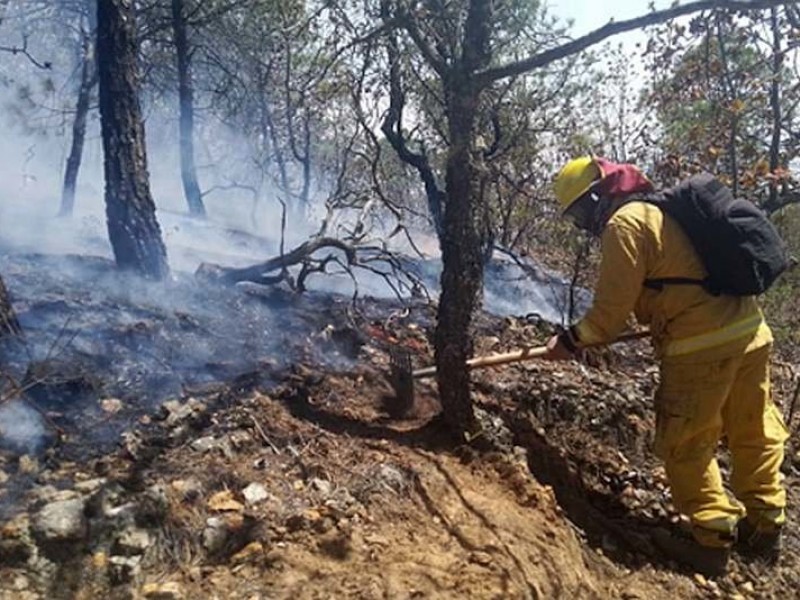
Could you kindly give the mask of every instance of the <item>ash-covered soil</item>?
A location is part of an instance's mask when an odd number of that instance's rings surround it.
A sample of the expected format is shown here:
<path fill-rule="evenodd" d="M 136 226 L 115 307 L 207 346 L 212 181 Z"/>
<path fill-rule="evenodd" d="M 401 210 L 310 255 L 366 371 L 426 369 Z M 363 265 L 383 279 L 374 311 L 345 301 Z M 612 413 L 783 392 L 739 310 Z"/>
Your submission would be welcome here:
<path fill-rule="evenodd" d="M 431 361 L 432 308 L 421 304 L 408 310 L 387 301 L 367 300 L 353 307 L 347 299 L 319 294 L 300 297 L 281 290 L 211 288 L 186 279 L 162 288 L 118 279 L 107 261 L 16 256 L 3 271 L 27 339 L 3 341 L 5 367 L 18 387 L 7 386 L 2 400 L 26 406 L 43 435 L 30 447 L 3 450 L 0 541 L 0 598 L 723 598 L 792 598 L 799 586 L 797 508 L 800 459 L 790 447 L 785 468 L 791 503 L 786 550 L 778 567 L 769 568 L 735 558 L 729 575 L 711 582 L 662 556 L 649 540 L 653 530 L 676 520 L 662 469 L 650 453 L 653 422 L 651 398 L 658 376 L 645 341 L 591 354 L 583 364 L 528 363 L 474 373 L 475 400 L 494 451 L 476 452 L 442 430 L 435 390 L 430 382 L 419 382 L 411 409 L 399 415 L 388 381 L 388 345 L 400 343 L 413 352 L 418 367 Z M 546 323 L 481 315 L 477 322 L 476 354 L 544 342 L 551 329 Z M 789 366 L 776 361 L 776 392 L 788 415 L 796 384 Z M 95 286 L 83 286 L 87 271 L 95 273 Z"/>

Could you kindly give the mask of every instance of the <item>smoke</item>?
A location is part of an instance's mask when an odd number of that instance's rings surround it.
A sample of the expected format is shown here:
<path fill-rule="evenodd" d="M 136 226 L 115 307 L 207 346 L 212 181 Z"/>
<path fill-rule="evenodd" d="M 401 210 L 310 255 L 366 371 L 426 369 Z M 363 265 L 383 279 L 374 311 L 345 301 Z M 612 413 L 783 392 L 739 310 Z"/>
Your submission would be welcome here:
<path fill-rule="evenodd" d="M 44 446 L 47 433 L 42 416 L 35 410 L 22 401 L 11 399 L 0 404 L 0 445 L 8 448 L 17 452 L 32 454 Z"/>

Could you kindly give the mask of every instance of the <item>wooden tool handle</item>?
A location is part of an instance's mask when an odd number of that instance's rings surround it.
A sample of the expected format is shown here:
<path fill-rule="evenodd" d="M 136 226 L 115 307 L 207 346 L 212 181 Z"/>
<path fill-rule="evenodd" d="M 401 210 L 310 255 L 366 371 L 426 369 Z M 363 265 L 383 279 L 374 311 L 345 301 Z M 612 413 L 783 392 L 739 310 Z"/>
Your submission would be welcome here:
<path fill-rule="evenodd" d="M 477 368 L 506 364 L 525 360 L 540 357 L 547 353 L 547 346 L 538 346 L 505 353 L 476 357 L 468 360 L 466 364 L 469 370 Z M 432 366 L 415 370 L 411 373 L 414 378 L 422 378 L 434 376 L 436 373 L 436 366 Z"/>
<path fill-rule="evenodd" d="M 469 370 L 477 368 L 500 365 L 517 362 L 540 357 L 547 353 L 547 346 L 539 346 L 526 348 L 510 352 L 485 356 L 477 357 L 470 359 L 466 363 Z M 613 343 L 640 339 L 649 336 L 649 330 L 642 331 L 624 334 L 617 338 Z M 431 366 L 412 371 L 412 378 L 420 378 L 431 377 L 436 374 L 436 366 Z M 606 344 L 592 344 L 584 347 L 593 347 Z"/>

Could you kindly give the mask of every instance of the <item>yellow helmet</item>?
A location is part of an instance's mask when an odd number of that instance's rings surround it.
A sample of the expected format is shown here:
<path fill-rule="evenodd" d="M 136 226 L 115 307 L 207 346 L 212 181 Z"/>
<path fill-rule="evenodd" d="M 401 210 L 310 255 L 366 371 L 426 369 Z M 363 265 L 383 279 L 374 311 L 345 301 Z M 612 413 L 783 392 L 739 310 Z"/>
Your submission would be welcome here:
<path fill-rule="evenodd" d="M 554 180 L 554 190 L 556 197 L 562 208 L 562 212 L 567 210 L 575 201 L 588 191 L 594 182 L 602 176 L 602 171 L 591 156 L 583 156 L 574 159 L 567 163 L 560 171 Z"/>

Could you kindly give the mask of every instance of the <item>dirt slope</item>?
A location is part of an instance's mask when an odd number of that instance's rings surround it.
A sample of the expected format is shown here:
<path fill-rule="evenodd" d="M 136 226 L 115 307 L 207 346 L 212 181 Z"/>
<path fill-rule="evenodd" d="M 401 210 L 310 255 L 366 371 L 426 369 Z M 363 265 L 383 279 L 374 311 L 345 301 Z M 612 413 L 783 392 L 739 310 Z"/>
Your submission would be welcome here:
<path fill-rule="evenodd" d="M 293 329 L 267 357 L 247 355 L 251 370 L 223 383 L 188 387 L 160 407 L 136 407 L 134 394 L 121 400 L 88 395 L 81 400 L 93 411 L 53 417 L 68 431 L 57 446 L 38 456 L 0 453 L 0 498 L 6 517 L 0 527 L 0 599 L 79 598 L 270 598 L 628 598 L 793 598 L 800 587 L 797 517 L 798 468 L 792 448 L 785 469 L 792 502 L 786 552 L 776 569 L 755 565 L 736 557 L 727 576 L 710 582 L 659 553 L 649 539 L 652 531 L 677 520 L 662 469 L 650 454 L 653 420 L 650 400 L 657 374 L 645 343 L 594 354 L 583 364 L 532 363 L 475 374 L 475 402 L 494 451 L 479 453 L 450 438 L 439 424 L 436 396 L 430 383 L 419 383 L 414 406 L 400 415 L 386 380 L 388 343 L 401 343 L 414 352 L 417 364 L 430 362 L 430 309 L 402 313 L 372 305 L 373 317 L 356 321 L 347 311 L 323 310 L 312 304 L 299 314 L 291 301 L 279 313 L 271 302 L 267 324 L 293 317 L 280 327 Z M 98 322 L 104 323 L 102 342 L 127 340 L 132 326 L 139 337 L 130 349 L 123 374 L 136 373 L 136 379 L 114 381 L 150 381 L 132 367 L 147 330 L 169 350 L 179 347 L 178 331 L 199 332 L 199 326 L 156 306 L 118 332 L 100 318 L 106 300 L 97 299 Z M 475 352 L 491 352 L 546 338 L 548 327 L 540 323 L 483 316 L 479 319 Z M 103 417 L 120 433 L 116 450 L 96 449 L 81 435 L 81 422 L 102 426 Z M 790 402 L 795 382 L 788 369 L 776 365 L 778 398 Z M 238 356 L 210 355 L 230 372 Z M 259 311 L 264 299 L 238 299 L 249 311 Z"/>

